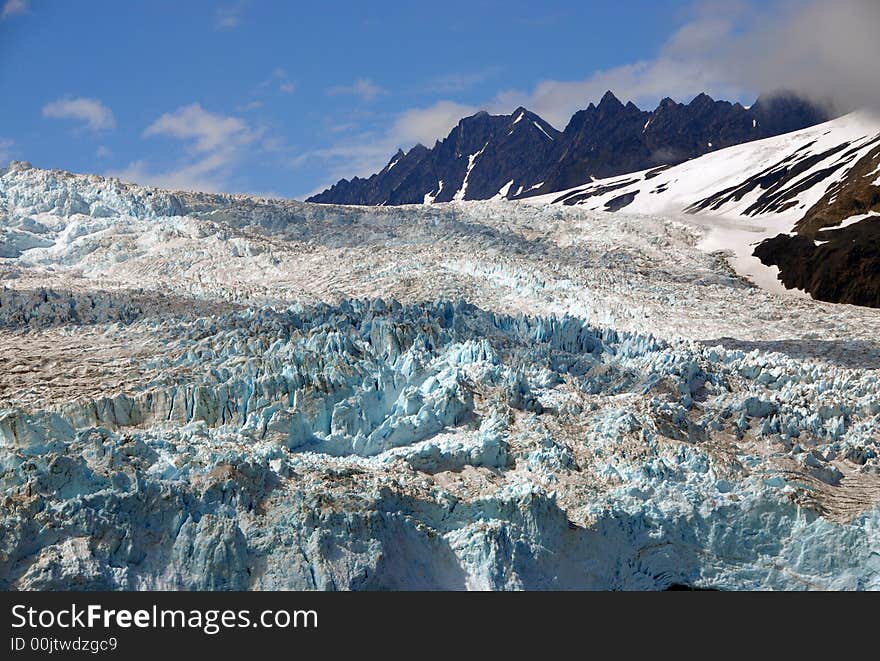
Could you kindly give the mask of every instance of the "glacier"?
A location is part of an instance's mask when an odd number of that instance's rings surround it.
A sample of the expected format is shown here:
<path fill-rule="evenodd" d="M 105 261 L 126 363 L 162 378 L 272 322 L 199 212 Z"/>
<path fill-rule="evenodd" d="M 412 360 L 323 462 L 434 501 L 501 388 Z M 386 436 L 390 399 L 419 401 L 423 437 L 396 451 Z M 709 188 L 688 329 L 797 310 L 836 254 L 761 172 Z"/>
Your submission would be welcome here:
<path fill-rule="evenodd" d="M 705 250 L 706 222 L 649 213 L 623 216 L 584 208 L 501 200 L 392 208 L 339 207 L 243 196 L 172 192 L 15 163 L 0 172 L 0 588 L 37 590 L 518 589 L 880 589 L 880 395 L 877 311 L 786 296 L 756 286 L 733 269 L 722 252 Z"/>

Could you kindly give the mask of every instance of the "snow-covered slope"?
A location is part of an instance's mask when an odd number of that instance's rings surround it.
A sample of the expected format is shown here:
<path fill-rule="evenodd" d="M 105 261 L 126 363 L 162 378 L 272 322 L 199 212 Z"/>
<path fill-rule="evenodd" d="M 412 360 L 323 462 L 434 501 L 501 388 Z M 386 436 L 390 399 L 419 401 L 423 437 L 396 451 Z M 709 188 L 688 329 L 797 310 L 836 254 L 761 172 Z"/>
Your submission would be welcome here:
<path fill-rule="evenodd" d="M 832 184 L 842 178 L 850 167 L 880 142 L 880 119 L 866 113 L 852 113 L 840 118 L 802 130 L 713 152 L 669 168 L 658 168 L 601 180 L 565 191 L 532 198 L 533 203 L 557 202 L 582 205 L 591 210 L 624 210 L 630 213 L 673 215 L 688 211 L 731 218 L 755 218 L 792 227 Z"/>
<path fill-rule="evenodd" d="M 669 168 L 658 168 L 593 182 L 567 191 L 532 198 L 532 204 L 556 203 L 630 214 L 689 216 L 688 222 L 699 224 L 709 229 L 703 248 L 730 252 L 737 272 L 768 288 L 783 289 L 780 277 L 790 286 L 801 287 L 826 300 L 874 305 L 880 293 L 874 281 L 865 281 L 855 288 L 835 287 L 836 282 L 851 282 L 859 278 L 859 272 L 876 270 L 875 261 L 867 262 L 863 254 L 865 245 L 874 246 L 874 232 L 866 236 L 846 236 L 833 247 L 852 253 L 848 245 L 857 241 L 860 253 L 841 255 L 835 264 L 821 254 L 815 257 L 808 271 L 824 271 L 822 278 L 797 277 L 798 265 L 792 260 L 777 257 L 766 266 L 754 253 L 757 245 L 780 234 L 794 235 L 797 227 L 814 227 L 809 221 L 812 216 L 827 216 L 818 202 L 833 205 L 838 197 L 829 192 L 851 184 L 851 180 L 880 165 L 880 118 L 862 111 L 796 132 L 723 149 Z M 864 196 L 818 226 L 824 228 L 843 227 L 875 216 L 871 210 L 880 207 L 880 186 L 873 181 L 877 194 Z M 816 238 L 808 231 L 810 241 Z"/>
<path fill-rule="evenodd" d="M 657 215 L 617 215 L 575 207 L 497 201 L 377 209 L 327 206 L 235 196 L 173 193 L 17 164 L 0 174 L 0 224 L 7 249 L 0 261 L 0 398 L 0 588 L 370 589 L 375 588 L 590 588 L 663 589 L 675 584 L 723 588 L 879 588 L 880 388 L 876 372 L 880 321 L 874 310 L 775 295 L 738 277 L 719 254 L 699 249 L 706 228 Z"/>

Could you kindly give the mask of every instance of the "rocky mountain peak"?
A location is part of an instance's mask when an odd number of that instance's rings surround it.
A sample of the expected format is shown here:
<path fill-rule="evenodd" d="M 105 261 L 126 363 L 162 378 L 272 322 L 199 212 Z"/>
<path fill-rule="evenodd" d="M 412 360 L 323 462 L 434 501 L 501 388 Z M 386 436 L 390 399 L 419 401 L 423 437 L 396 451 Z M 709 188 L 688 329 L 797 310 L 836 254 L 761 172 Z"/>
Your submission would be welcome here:
<path fill-rule="evenodd" d="M 655 112 L 663 111 L 671 109 L 677 108 L 681 105 L 669 97 L 664 97 L 659 103 Z"/>
<path fill-rule="evenodd" d="M 716 101 L 706 93 L 700 93 L 692 99 L 688 105 L 689 108 L 699 110 L 709 109 L 715 105 Z"/>
<path fill-rule="evenodd" d="M 613 111 L 623 110 L 624 106 L 620 100 L 609 90 L 602 97 L 598 106 L 598 110 L 606 112 Z"/>
<path fill-rule="evenodd" d="M 631 100 L 624 105 L 610 89 L 599 100 L 574 114 L 562 133 L 522 105 L 508 115 L 490 115 L 485 109 L 461 119 L 445 139 L 437 141 L 432 150 L 419 146 L 402 155 L 398 152 L 379 175 L 341 184 L 309 199 L 314 202 L 358 204 L 406 204 L 492 198 L 497 195 L 516 198 L 568 189 L 596 178 L 613 176 L 661 165 L 672 165 L 717 149 L 810 126 L 827 119 L 827 115 L 813 105 L 784 92 L 762 96 L 749 111 L 740 105 L 716 100 L 705 93 L 698 94 L 686 105 L 666 96 L 653 111 L 641 111 Z"/>
<path fill-rule="evenodd" d="M 489 113 L 485 110 L 480 110 L 470 116 L 463 118 L 459 123 L 460 126 L 470 124 L 483 123 L 491 117 Z"/>

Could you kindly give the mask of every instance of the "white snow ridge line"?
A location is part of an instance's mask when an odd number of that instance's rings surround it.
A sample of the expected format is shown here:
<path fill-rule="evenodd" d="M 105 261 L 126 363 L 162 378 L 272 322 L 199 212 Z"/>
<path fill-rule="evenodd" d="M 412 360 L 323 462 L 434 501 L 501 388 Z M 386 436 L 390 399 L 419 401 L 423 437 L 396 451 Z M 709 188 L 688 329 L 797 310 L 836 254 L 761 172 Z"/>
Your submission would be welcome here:
<path fill-rule="evenodd" d="M 533 120 L 533 122 L 532 122 L 535 126 L 537 128 L 550 140 L 554 140 L 554 138 L 547 133 L 545 129 L 538 124 L 538 122 Z"/>
<path fill-rule="evenodd" d="M 469 156 L 468 164 L 465 176 L 463 180 L 461 188 L 460 188 L 453 197 L 453 201 L 463 201 L 465 198 L 467 187 L 469 182 L 469 178 L 477 159 L 483 152 L 489 143 L 488 142 L 477 152 Z"/>

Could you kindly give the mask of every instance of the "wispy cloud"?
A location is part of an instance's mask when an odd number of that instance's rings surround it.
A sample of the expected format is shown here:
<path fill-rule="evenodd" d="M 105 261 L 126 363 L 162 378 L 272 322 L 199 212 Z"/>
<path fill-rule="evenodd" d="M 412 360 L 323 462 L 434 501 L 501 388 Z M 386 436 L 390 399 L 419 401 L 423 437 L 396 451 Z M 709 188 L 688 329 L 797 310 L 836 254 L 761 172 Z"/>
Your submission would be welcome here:
<path fill-rule="evenodd" d="M 438 76 L 428 81 L 425 87 L 425 91 L 437 93 L 453 93 L 467 90 L 487 80 L 497 73 L 498 68 L 488 68 L 479 71 L 460 73 L 454 73 Z"/>
<path fill-rule="evenodd" d="M 624 101 L 631 100 L 642 106 L 650 106 L 665 96 L 683 100 L 704 91 L 727 98 L 739 96 L 743 89 L 735 85 L 719 83 L 719 78 L 703 63 L 696 61 L 677 61 L 665 58 L 643 61 L 598 71 L 586 79 L 577 81 L 544 80 L 540 82 L 529 92 L 518 90 L 504 90 L 486 105 L 493 112 L 510 112 L 518 106 L 528 107 L 558 128 L 563 128 L 573 113 L 600 99 L 605 91 L 611 90 Z"/>
<path fill-rule="evenodd" d="M 42 109 L 43 117 L 55 119 L 71 119 L 84 123 L 85 127 L 94 131 L 107 130 L 115 128 L 116 122 L 113 112 L 99 100 L 91 98 L 81 97 L 72 98 L 66 97 L 46 104 Z"/>
<path fill-rule="evenodd" d="M 571 18 L 571 12 L 567 11 L 548 12 L 544 11 L 526 15 L 520 15 L 511 17 L 512 23 L 534 27 L 545 27 L 557 25 Z"/>
<path fill-rule="evenodd" d="M 207 111 L 197 102 L 162 115 L 145 129 L 143 137 L 160 136 L 169 136 L 190 142 L 192 151 L 204 153 L 227 148 L 232 145 L 242 144 L 252 141 L 253 137 L 246 123 L 241 119 Z"/>
<path fill-rule="evenodd" d="M 668 39 L 656 57 L 595 72 L 582 80 L 565 81 L 549 79 L 538 82 L 531 90 L 504 90 L 485 105 L 493 112 L 507 112 L 519 105 L 527 106 L 561 129 L 573 112 L 598 99 L 609 88 L 623 100 L 632 100 L 641 105 L 650 105 L 666 95 L 683 101 L 702 91 L 721 98 L 736 98 L 781 90 L 793 91 L 840 111 L 866 106 L 880 108 L 880 88 L 877 84 L 876 64 L 880 59 L 880 43 L 875 34 L 880 21 L 880 4 L 875 0 L 838 0 L 832 4 L 818 0 L 793 0 L 775 5 L 745 1 L 729 2 L 706 0 L 695 5 L 689 19 Z"/>
<path fill-rule="evenodd" d="M 832 3 L 819 0 L 793 0 L 775 11 L 765 8 L 750 14 L 729 35 L 728 39 L 708 51 L 720 71 L 736 82 L 767 91 L 783 88 L 798 92 L 819 102 L 826 102 L 838 111 L 848 111 L 860 106 L 880 110 L 880 88 L 878 84 L 877 65 L 880 60 L 880 41 L 877 37 L 877 29 L 880 24 L 880 3 L 875 0 L 836 0 Z"/>
<path fill-rule="evenodd" d="M 112 171 L 107 174 L 138 183 L 183 190 L 223 191 L 234 167 L 246 153 L 247 148 L 257 141 L 262 135 L 262 131 L 254 130 L 245 122 L 238 118 L 208 111 L 196 102 L 162 115 L 145 129 L 142 135 L 146 138 L 161 136 L 175 139 L 184 143 L 183 147 L 184 155 L 177 166 L 167 169 L 155 169 L 145 160 L 132 161 L 124 170 Z"/>
<path fill-rule="evenodd" d="M 280 65 L 273 69 L 269 75 L 252 87 L 248 95 L 250 100 L 239 103 L 235 108 L 236 112 L 243 113 L 251 112 L 264 107 L 271 101 L 270 97 L 271 93 L 277 93 L 287 95 L 295 93 L 297 89 L 296 83 L 292 80 L 288 71 Z"/>
<path fill-rule="evenodd" d="M 236 106 L 235 110 L 240 113 L 249 112 L 262 108 L 264 104 L 263 101 L 255 100 Z"/>
<path fill-rule="evenodd" d="M 328 132 L 332 134 L 336 134 L 349 132 L 357 128 L 359 126 L 354 122 L 345 122 L 341 123 L 332 124 L 327 127 Z"/>
<path fill-rule="evenodd" d="M 279 92 L 286 94 L 290 94 L 296 91 L 296 84 L 291 80 L 287 70 L 282 67 L 276 67 L 268 78 L 259 84 L 258 88 L 265 88 L 276 85 Z"/>
<path fill-rule="evenodd" d="M 234 4 L 220 7 L 215 11 L 214 18 L 214 29 L 220 31 L 226 31 L 235 29 L 242 23 L 242 16 L 245 6 L 245 2 L 239 2 Z"/>
<path fill-rule="evenodd" d="M 109 158 L 112 154 L 112 150 L 106 146 L 100 145 L 96 151 L 96 156 L 100 159 Z"/>
<path fill-rule="evenodd" d="M 344 85 L 331 87 L 327 89 L 327 94 L 331 96 L 346 95 L 356 96 L 363 100 L 368 102 L 373 100 L 380 96 L 388 94 L 388 91 L 375 83 L 370 78 L 360 78 L 350 85 Z"/>
<path fill-rule="evenodd" d="M 370 133 L 348 136 L 326 148 L 308 151 L 300 154 L 291 161 L 291 167 L 302 167 L 316 162 L 328 171 L 328 178 L 336 179 L 368 175 L 382 168 L 398 148 L 408 148 L 418 142 L 431 147 L 436 140 L 446 136 L 462 117 L 473 114 L 479 108 L 450 101 L 440 101 L 429 106 L 409 109 L 399 114 L 388 129 L 380 134 Z"/>
<path fill-rule="evenodd" d="M 668 39 L 656 57 L 599 70 L 580 80 L 564 80 L 548 79 L 540 81 L 529 91 L 512 89 L 499 92 L 486 106 L 492 112 L 508 112 L 521 105 L 530 108 L 558 128 L 563 128 L 574 112 L 599 99 L 609 89 L 624 101 L 631 100 L 644 107 L 650 107 L 664 97 L 686 100 L 700 92 L 707 92 L 721 98 L 736 98 L 752 90 L 747 85 L 725 74 L 725 66 L 709 54 L 718 50 L 718 45 L 732 38 L 738 23 L 746 11 L 744 3 L 730 2 L 722 5 L 711 2 L 713 11 L 708 11 L 710 2 L 699 4 L 688 21 Z"/>
<path fill-rule="evenodd" d="M 0 165 L 3 165 L 7 163 L 11 160 L 13 155 L 14 141 L 11 139 L 4 139 L 0 138 Z"/>
<path fill-rule="evenodd" d="M 150 167 L 148 163 L 143 160 L 137 160 L 130 163 L 126 168 L 119 170 L 111 170 L 105 173 L 108 176 L 117 177 L 121 180 L 147 186 L 153 186 L 174 190 L 200 191 L 207 192 L 222 192 L 224 187 L 224 178 L 217 171 L 226 164 L 222 159 L 214 158 L 193 163 L 169 170 L 158 171 Z"/>
<path fill-rule="evenodd" d="M 287 70 L 281 66 L 277 66 L 272 70 L 270 74 L 255 85 L 249 92 L 250 101 L 244 102 L 235 107 L 237 112 L 247 112 L 261 108 L 266 104 L 270 93 L 275 92 L 286 95 L 293 94 L 297 89 L 296 83 L 291 78 Z"/>
<path fill-rule="evenodd" d="M 409 109 L 400 114 L 395 120 L 384 139 L 398 146 L 416 143 L 422 143 L 429 147 L 438 139 L 445 137 L 461 118 L 476 113 L 480 108 L 451 101 L 443 100 L 426 107 Z"/>
<path fill-rule="evenodd" d="M 29 4 L 28 0 L 6 0 L 0 12 L 0 20 L 4 20 L 13 16 L 25 14 L 29 12 Z"/>

